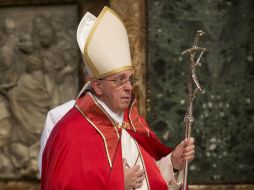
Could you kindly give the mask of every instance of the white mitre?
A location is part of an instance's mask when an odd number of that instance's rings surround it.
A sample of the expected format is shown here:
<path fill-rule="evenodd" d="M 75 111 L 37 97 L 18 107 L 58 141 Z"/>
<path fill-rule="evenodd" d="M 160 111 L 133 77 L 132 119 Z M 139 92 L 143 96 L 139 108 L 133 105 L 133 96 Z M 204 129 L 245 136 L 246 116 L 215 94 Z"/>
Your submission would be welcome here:
<path fill-rule="evenodd" d="M 90 13 L 86 13 L 82 19 L 78 27 L 77 32 L 77 41 L 87 68 L 90 77 L 94 77 L 96 79 L 102 78 L 122 71 L 132 69 L 132 64 L 131 60 L 129 44 L 127 32 L 125 27 L 122 21 L 118 15 L 111 9 L 109 7 L 105 6 L 97 18 Z"/>

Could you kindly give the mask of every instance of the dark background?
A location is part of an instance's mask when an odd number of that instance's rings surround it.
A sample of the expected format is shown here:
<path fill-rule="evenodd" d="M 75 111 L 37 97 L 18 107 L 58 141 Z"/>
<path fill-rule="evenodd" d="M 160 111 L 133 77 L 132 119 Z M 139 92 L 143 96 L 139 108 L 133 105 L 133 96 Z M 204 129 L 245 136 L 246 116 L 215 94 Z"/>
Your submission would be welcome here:
<path fill-rule="evenodd" d="M 205 47 L 210 51 L 201 59 L 202 68 L 196 70 L 199 80 L 204 90 L 196 99 L 194 110 L 195 121 L 193 129 L 193 135 L 196 141 L 196 158 L 190 165 L 189 179 L 191 184 L 210 183 L 254 183 L 254 166 L 253 162 L 254 152 L 254 128 L 254 84 L 254 16 L 254 1 L 250 0 L 241 1 L 237 0 L 210 1 L 192 0 L 188 1 L 180 0 L 176 1 L 162 0 L 148 0 L 147 4 L 148 24 L 148 77 L 151 105 L 151 110 L 148 114 L 148 118 L 153 128 L 165 143 L 174 147 L 184 136 L 184 125 L 183 120 L 186 108 L 187 84 L 187 70 L 189 61 L 188 57 L 181 55 L 182 51 L 191 46 L 197 30 L 201 29 L 207 33 L 198 45 Z"/>

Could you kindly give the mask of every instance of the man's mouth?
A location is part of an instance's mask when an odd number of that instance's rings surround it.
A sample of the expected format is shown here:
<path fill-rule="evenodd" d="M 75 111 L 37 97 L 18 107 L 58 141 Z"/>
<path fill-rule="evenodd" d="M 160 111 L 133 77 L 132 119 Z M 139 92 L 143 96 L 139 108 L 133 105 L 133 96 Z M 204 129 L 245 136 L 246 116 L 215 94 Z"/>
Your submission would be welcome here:
<path fill-rule="evenodd" d="M 128 100 L 129 101 L 131 97 L 121 97 L 122 100 Z"/>

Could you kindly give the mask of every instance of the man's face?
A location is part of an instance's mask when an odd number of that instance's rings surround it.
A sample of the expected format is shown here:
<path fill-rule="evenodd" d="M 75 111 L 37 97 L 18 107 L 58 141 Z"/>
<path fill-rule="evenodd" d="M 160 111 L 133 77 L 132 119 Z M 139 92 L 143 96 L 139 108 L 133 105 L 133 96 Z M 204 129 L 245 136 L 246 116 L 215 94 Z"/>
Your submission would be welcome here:
<path fill-rule="evenodd" d="M 102 79 L 100 80 L 96 80 L 99 82 L 99 86 L 100 90 L 99 93 L 96 92 L 98 96 L 110 109 L 116 113 L 120 114 L 124 112 L 128 107 L 130 103 L 131 99 L 131 96 L 132 86 L 129 80 L 133 78 L 133 71 L 131 70 L 126 70 Z"/>

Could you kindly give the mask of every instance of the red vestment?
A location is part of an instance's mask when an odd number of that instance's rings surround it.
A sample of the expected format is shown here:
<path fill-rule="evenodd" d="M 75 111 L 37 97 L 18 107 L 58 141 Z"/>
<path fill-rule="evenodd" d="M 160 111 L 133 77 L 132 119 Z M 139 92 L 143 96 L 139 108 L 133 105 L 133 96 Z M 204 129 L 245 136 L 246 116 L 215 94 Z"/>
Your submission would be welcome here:
<path fill-rule="evenodd" d="M 87 93 L 77 100 L 75 105 L 57 124 L 54 128 L 47 142 L 43 155 L 42 167 L 41 190 L 124 190 L 124 181 L 122 157 L 121 142 L 121 131 L 103 109 L 96 101 L 90 93 Z M 129 109 L 125 111 L 124 118 L 125 128 L 132 137 L 137 141 L 142 159 L 144 163 L 148 180 L 148 184 L 151 190 L 168 190 L 166 182 L 163 178 L 155 161 L 160 159 L 170 153 L 171 149 L 162 144 L 146 123 L 143 118 L 139 116 L 136 105 L 135 99 L 131 104 Z"/>

